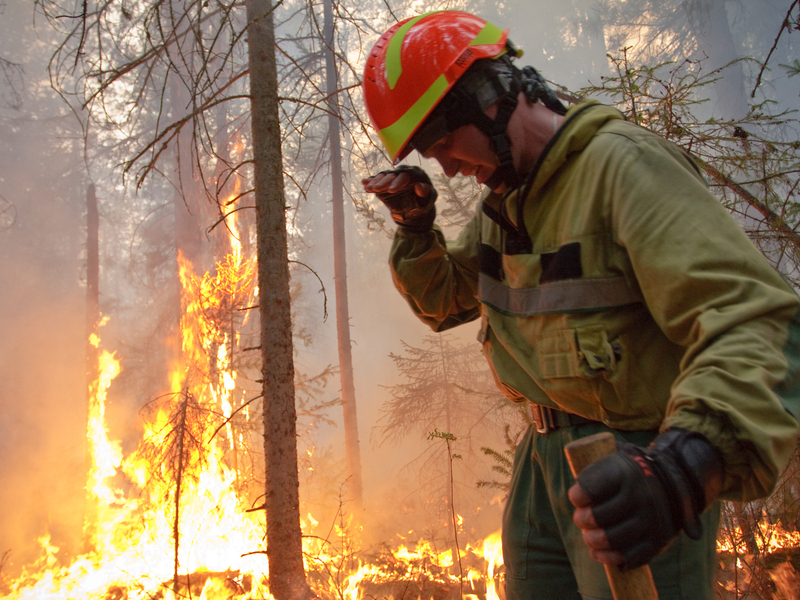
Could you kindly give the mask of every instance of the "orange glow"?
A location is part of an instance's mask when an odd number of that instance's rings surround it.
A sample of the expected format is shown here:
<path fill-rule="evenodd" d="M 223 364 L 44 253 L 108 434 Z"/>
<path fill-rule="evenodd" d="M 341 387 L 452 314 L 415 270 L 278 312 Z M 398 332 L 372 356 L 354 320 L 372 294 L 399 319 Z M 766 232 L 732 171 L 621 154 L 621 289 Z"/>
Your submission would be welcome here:
<path fill-rule="evenodd" d="M 241 247 L 232 242 L 232 252 L 201 277 L 181 255 L 178 260 L 182 290 L 181 353 L 169 372 L 170 391 L 146 407 L 138 449 L 125 457 L 121 442 L 112 437 L 105 418 L 108 393 L 124 364 L 95 334 L 90 341 L 99 351 L 99 377 L 91 386 L 87 432 L 91 462 L 86 481 L 87 519 L 85 526 L 86 551 L 66 564 L 47 536 L 40 539 L 41 558 L 14 581 L 3 581 L 6 600 L 85 600 L 119 598 L 134 600 L 197 598 L 204 600 L 253 600 L 270 598 L 265 543 L 264 511 L 253 511 L 244 490 L 253 474 L 236 461 L 252 444 L 246 431 L 251 416 L 236 360 L 246 319 L 255 294 L 255 266 L 241 257 Z M 399 580 L 433 582 L 442 586 L 458 586 L 462 576 L 464 589 L 472 598 L 484 579 L 488 598 L 497 598 L 494 578 L 500 564 L 493 535 L 479 549 L 461 549 L 461 558 L 470 557 L 473 566 L 460 573 L 451 547 L 436 548 L 429 541 L 404 542 L 373 563 L 351 551 L 359 530 L 346 518 L 332 526 L 307 513 L 303 526 L 307 571 L 326 575 L 308 579 L 318 596 L 357 600 L 374 597 L 365 589 Z M 473 567 L 480 560 L 486 561 L 484 570 Z"/>

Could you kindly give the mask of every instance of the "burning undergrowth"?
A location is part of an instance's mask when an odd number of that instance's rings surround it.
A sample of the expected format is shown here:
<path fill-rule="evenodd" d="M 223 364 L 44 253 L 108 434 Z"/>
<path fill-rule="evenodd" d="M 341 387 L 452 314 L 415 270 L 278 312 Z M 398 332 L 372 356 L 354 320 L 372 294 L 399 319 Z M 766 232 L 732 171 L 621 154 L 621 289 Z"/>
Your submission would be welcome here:
<path fill-rule="evenodd" d="M 755 600 L 800 600 L 800 534 L 794 524 L 785 522 L 787 514 L 779 509 L 781 487 L 769 500 L 745 505 L 730 503 L 724 505 L 721 527 L 718 536 L 718 566 L 716 578 L 716 591 L 721 600 L 736 600 L 745 598 Z"/>
<path fill-rule="evenodd" d="M 67 557 L 46 537 L 40 538 L 41 557 L 13 579 L 3 573 L 0 561 L 0 596 L 8 599 L 109 600 L 173 600 L 179 598 L 242 600 L 270 598 L 262 501 L 263 459 L 258 453 L 258 389 L 253 385 L 258 369 L 245 340 L 255 293 L 255 270 L 234 245 L 233 251 L 210 272 L 198 277 L 188 262 L 179 257 L 182 303 L 180 350 L 170 373 L 170 391 L 146 405 L 141 412 L 143 432 L 137 449 L 126 456 L 106 425 L 106 394 L 121 370 L 120 358 L 103 348 L 97 335 L 91 341 L 99 350 L 98 371 L 90 392 L 87 432 L 89 464 L 86 484 L 84 542 L 79 556 Z M 341 500 L 332 517 L 308 515 L 303 521 L 304 552 L 309 584 L 318 597 L 346 599 L 377 597 L 411 598 L 496 597 L 500 542 L 496 536 L 473 547 L 440 546 L 413 533 L 370 551 L 361 547 L 361 524 L 353 522 Z"/>

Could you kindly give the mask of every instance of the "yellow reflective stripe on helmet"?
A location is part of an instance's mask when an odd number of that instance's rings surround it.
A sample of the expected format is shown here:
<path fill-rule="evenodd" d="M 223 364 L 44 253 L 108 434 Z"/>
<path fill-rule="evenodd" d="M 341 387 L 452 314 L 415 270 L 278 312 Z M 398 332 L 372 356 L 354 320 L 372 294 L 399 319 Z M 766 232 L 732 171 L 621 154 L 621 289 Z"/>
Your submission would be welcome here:
<path fill-rule="evenodd" d="M 477 35 L 469 44 L 471 46 L 496 44 L 500 41 L 505 31 L 491 23 L 487 22 L 486 24 Z"/>
<path fill-rule="evenodd" d="M 434 11 L 411 19 L 402 26 L 394 33 L 387 46 L 385 57 L 385 67 L 387 82 L 390 89 L 394 89 L 402 73 L 401 49 L 404 38 L 409 29 L 422 19 L 439 11 Z M 504 34 L 504 30 L 487 21 L 485 25 L 469 45 L 472 46 L 497 44 Z"/>
<path fill-rule="evenodd" d="M 398 29 L 393 35 L 387 47 L 385 58 L 385 66 L 387 81 L 390 88 L 393 90 L 399 79 L 402 72 L 401 53 L 402 43 L 408 30 L 416 24 L 421 19 L 432 13 L 428 13 L 419 16 L 410 20 Z"/>
<path fill-rule="evenodd" d="M 420 124 L 447 89 L 449 84 L 445 76 L 441 74 L 426 91 L 399 119 L 389 126 L 377 132 L 384 146 L 393 160 L 405 145 L 411 134 Z"/>

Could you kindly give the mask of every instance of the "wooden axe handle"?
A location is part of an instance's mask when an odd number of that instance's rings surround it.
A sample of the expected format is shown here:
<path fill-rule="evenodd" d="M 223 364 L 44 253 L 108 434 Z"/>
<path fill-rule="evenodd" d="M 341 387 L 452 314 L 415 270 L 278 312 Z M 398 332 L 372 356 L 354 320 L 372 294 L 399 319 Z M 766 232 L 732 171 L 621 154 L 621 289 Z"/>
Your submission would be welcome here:
<path fill-rule="evenodd" d="M 645 565 L 628 571 L 621 571 L 616 565 L 604 565 L 614 599 L 619 600 L 658 600 L 658 595 L 649 566 Z M 602 432 L 597 434 L 577 440 L 566 445 L 565 451 L 573 476 L 577 478 L 583 469 L 598 460 L 616 451 L 616 440 L 611 432 Z"/>

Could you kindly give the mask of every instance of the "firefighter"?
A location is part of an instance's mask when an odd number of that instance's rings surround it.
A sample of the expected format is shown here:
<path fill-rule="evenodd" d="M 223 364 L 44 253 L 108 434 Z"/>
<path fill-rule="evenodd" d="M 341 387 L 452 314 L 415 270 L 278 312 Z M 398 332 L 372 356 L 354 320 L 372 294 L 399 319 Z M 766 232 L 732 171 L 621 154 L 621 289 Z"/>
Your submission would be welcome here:
<path fill-rule="evenodd" d="M 479 339 L 500 389 L 512 400 L 529 404 L 533 421 L 517 448 L 502 524 L 507 599 L 612 598 L 601 562 L 627 569 L 649 562 L 661 598 L 712 598 L 720 499 L 752 500 L 769 494 L 795 446 L 800 412 L 800 300 L 709 191 L 692 157 L 674 145 L 628 121 L 615 109 L 590 100 L 565 108 L 534 67 L 517 68 L 518 53 L 504 30 L 473 15 L 454 10 L 420 15 L 394 25 L 377 41 L 366 61 L 363 83 L 365 106 L 394 167 L 363 180 L 364 189 L 379 196 L 398 226 L 389 259 L 395 285 L 418 317 L 436 332 L 480 319 Z M 485 188 L 475 215 L 456 240 L 447 242 L 435 221 L 437 192 L 422 168 L 397 164 L 413 151 L 438 162 L 447 176 L 474 176 Z M 575 483 L 562 452 L 566 443 L 602 431 L 613 432 L 618 451 L 586 469 Z"/>

